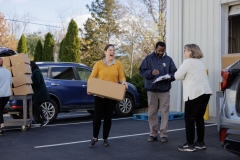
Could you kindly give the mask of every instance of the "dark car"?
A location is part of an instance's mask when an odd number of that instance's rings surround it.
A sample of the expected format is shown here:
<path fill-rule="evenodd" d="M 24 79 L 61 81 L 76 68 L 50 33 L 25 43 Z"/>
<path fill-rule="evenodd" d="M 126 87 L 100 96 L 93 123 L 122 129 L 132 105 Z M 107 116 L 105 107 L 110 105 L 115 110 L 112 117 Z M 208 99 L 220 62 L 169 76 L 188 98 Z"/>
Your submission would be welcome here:
<path fill-rule="evenodd" d="M 224 70 L 222 72 L 223 81 L 221 85 L 221 91 L 217 91 L 217 123 L 219 132 L 219 136 L 222 147 L 226 150 L 237 155 L 239 160 L 240 158 L 240 60 L 228 67 Z"/>
<path fill-rule="evenodd" d="M 93 114 L 94 102 L 94 95 L 87 95 L 87 81 L 91 73 L 92 69 L 84 64 L 75 63 L 53 62 L 37 62 L 37 66 L 38 65 L 44 77 L 46 86 L 47 86 L 50 96 L 50 100 L 43 103 L 41 106 L 46 117 L 51 121 L 55 120 L 59 112 L 65 112 L 81 110 L 87 110 L 91 114 Z M 126 92 L 125 99 L 117 104 L 114 111 L 117 115 L 121 116 L 130 115 L 133 109 L 139 107 L 139 95 L 137 91 L 135 86 L 129 83 L 128 82 L 129 87 Z M 9 104 L 11 104 L 12 108 L 18 109 L 22 107 L 22 101 L 13 101 Z M 21 118 L 22 112 L 17 115 L 10 115 L 14 118 Z"/>
<path fill-rule="evenodd" d="M 1 57 L 11 56 L 16 54 L 18 53 L 13 50 L 9 48 L 4 47 L 0 47 L 0 57 Z"/>

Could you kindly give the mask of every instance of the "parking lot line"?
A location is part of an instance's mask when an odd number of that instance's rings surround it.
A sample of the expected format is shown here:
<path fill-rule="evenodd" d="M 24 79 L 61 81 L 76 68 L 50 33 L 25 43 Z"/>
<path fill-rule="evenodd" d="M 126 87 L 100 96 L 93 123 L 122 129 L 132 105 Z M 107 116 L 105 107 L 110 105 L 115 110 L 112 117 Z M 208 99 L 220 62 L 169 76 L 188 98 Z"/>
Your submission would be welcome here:
<path fill-rule="evenodd" d="M 60 126 L 69 125 L 81 124 L 92 123 L 92 121 L 87 121 L 85 122 L 81 122 L 71 123 L 61 124 L 47 125 L 44 127 Z M 128 117 L 124 118 L 112 119 L 112 121 L 115 121 L 127 119 L 131 119 L 133 117 Z M 103 120 L 102 119 L 102 121 L 103 121 Z"/>
<path fill-rule="evenodd" d="M 52 144 L 48 145 L 36 146 L 33 147 L 37 149 L 42 148 L 53 147 L 67 145 L 83 143 L 90 142 L 90 140 L 85 140 L 83 141 L 70 142 L 66 143 Z M 137 134 L 127 135 L 114 137 L 110 137 L 107 139 L 116 139 L 130 137 L 140 136 L 144 135 L 148 135 L 150 133 L 148 132 L 149 133 L 143 133 Z M 185 128 L 180 128 L 178 129 L 168 130 L 168 132 L 173 132 L 183 130 L 185 130 Z M 205 127 L 215 126 L 217 124 L 208 124 L 210 125 L 205 125 Z M 98 139 L 101 140 L 103 139 Z"/>
<path fill-rule="evenodd" d="M 50 127 L 61 126 L 72 125 L 79 124 L 83 124 L 92 123 L 92 121 L 87 121 L 85 122 L 81 122 L 71 123 L 59 124 L 49 125 L 49 124 L 43 127 Z M 112 121 L 115 121 L 127 119 L 131 119 L 133 117 L 128 117 L 124 118 L 112 119 Z M 9 131 L 14 130 L 18 130 L 21 128 L 12 128 L 8 129 L 4 129 Z M 38 127 L 32 126 L 32 128 L 38 128 L 39 126 Z"/>

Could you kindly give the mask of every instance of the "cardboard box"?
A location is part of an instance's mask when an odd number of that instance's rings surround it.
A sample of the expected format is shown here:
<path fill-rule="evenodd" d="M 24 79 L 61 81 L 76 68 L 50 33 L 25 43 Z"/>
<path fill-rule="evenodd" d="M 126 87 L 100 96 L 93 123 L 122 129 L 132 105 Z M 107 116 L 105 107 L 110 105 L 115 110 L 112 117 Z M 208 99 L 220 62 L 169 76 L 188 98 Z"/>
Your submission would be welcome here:
<path fill-rule="evenodd" d="M 30 65 L 25 63 L 21 63 L 19 64 L 18 64 L 14 66 L 11 67 L 13 77 L 14 76 L 16 76 L 20 74 L 31 74 L 32 73 L 31 70 Z"/>
<path fill-rule="evenodd" d="M 13 89 L 13 94 L 16 95 L 24 95 L 33 94 L 33 91 L 31 85 L 24 85 L 14 88 Z"/>
<path fill-rule="evenodd" d="M 11 66 L 10 59 L 9 57 L 1 57 L 3 61 L 3 65 L 1 66 L 6 67 L 10 67 Z"/>
<path fill-rule="evenodd" d="M 12 67 L 4 67 L 7 69 L 11 72 L 11 68 Z M 12 74 L 13 73 L 11 73 L 11 74 Z"/>
<path fill-rule="evenodd" d="M 240 59 L 240 53 L 236 53 L 232 54 L 226 54 L 222 55 L 222 69 L 224 69 L 235 62 Z"/>
<path fill-rule="evenodd" d="M 113 99 L 119 101 L 123 100 L 125 96 L 126 91 L 126 87 L 124 85 L 116 83 L 103 80 L 95 78 L 90 78 L 89 80 L 88 87 L 87 91 L 92 94 L 99 96 L 104 97 L 111 99 Z"/>
<path fill-rule="evenodd" d="M 20 74 L 20 75 L 13 77 L 12 78 L 14 88 L 22 85 L 28 84 L 32 84 L 32 80 L 30 75 L 28 74 Z"/>
<path fill-rule="evenodd" d="M 27 54 L 21 53 L 19 54 L 15 54 L 17 55 L 10 56 L 10 61 L 12 66 L 22 63 L 30 64 L 30 60 Z"/>

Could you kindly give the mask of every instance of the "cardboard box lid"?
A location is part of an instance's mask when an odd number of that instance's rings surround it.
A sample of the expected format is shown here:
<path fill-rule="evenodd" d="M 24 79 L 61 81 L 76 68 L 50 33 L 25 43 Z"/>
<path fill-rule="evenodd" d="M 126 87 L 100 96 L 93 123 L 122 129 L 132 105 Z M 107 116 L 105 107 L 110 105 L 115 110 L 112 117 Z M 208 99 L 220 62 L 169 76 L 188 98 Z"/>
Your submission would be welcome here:
<path fill-rule="evenodd" d="M 32 80 L 30 75 L 28 74 L 20 74 L 20 75 L 13 77 L 12 78 L 14 88 L 25 84 L 32 84 Z"/>
<path fill-rule="evenodd" d="M 236 53 L 232 54 L 226 54 L 222 55 L 222 69 L 228 68 L 227 67 L 235 62 L 240 59 L 240 53 Z"/>
<path fill-rule="evenodd" d="M 9 57 L 1 57 L 3 61 L 3 65 L 1 66 L 6 67 L 10 67 L 11 66 L 10 59 Z"/>
<path fill-rule="evenodd" d="M 15 95 L 24 95 L 33 94 L 33 91 L 31 85 L 24 85 L 14 88 L 12 88 L 14 96 Z"/>
<path fill-rule="evenodd" d="M 25 63 L 22 63 L 15 65 L 11 67 L 12 71 L 12 73 L 14 77 L 20 74 L 31 74 L 32 73 L 31 70 L 30 65 Z"/>
<path fill-rule="evenodd" d="M 123 100 L 125 96 L 126 91 L 126 87 L 124 85 L 116 83 L 103 80 L 95 78 L 90 78 L 89 80 L 88 87 L 87 91 L 92 94 L 107 98 L 112 99 L 119 101 Z"/>
<path fill-rule="evenodd" d="M 17 55 L 10 56 L 10 61 L 12 66 L 22 63 L 25 63 L 30 64 L 30 60 L 27 54 L 21 53 L 19 54 L 15 54 Z"/>

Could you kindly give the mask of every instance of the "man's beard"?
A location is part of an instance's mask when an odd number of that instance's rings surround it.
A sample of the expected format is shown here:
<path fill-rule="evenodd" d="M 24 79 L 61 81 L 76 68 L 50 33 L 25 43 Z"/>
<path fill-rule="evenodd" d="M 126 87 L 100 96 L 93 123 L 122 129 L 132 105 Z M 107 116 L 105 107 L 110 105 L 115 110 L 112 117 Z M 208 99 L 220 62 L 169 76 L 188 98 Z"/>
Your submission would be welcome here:
<path fill-rule="evenodd" d="M 164 54 L 157 54 L 156 53 L 157 57 L 161 58 L 163 55 Z"/>

